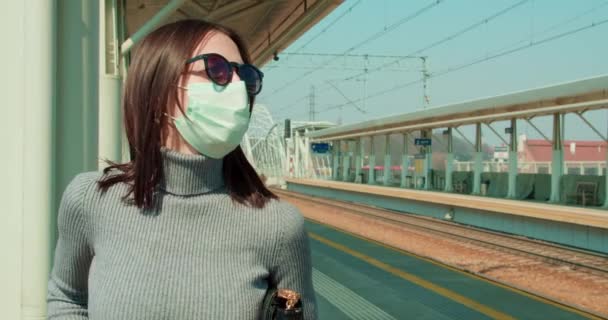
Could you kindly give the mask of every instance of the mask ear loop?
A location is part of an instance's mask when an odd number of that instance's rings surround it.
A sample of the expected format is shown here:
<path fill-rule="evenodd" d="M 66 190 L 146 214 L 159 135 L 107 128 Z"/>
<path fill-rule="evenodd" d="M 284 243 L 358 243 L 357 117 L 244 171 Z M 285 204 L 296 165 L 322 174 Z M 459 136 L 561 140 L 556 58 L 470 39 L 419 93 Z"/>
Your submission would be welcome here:
<path fill-rule="evenodd" d="M 166 116 L 172 120 L 175 121 L 177 121 L 177 118 L 172 116 L 165 112 L 161 113 L 165 116 Z"/>
<path fill-rule="evenodd" d="M 162 112 L 162 116 L 163 115 L 169 118 L 173 121 L 173 124 L 176 120 L 177 122 L 177 118 L 173 116 L 172 116 L 165 112 Z M 183 86 L 177 85 L 176 86 L 176 87 L 184 90 L 188 90 L 188 88 Z"/>

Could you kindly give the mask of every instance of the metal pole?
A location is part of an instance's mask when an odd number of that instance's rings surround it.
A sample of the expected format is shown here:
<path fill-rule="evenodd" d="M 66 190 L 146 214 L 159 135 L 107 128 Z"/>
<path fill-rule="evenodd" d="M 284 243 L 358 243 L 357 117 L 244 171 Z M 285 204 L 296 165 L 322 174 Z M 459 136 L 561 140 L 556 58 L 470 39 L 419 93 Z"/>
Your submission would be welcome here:
<path fill-rule="evenodd" d="M 363 158 L 364 157 L 363 150 L 363 138 L 361 137 L 355 141 L 356 146 L 355 151 L 356 152 L 355 159 L 355 182 L 357 183 L 361 183 L 361 170 Z"/>
<path fill-rule="evenodd" d="M 369 163 L 368 184 L 375 184 L 375 157 L 374 140 L 374 136 L 370 136 L 370 146 Z"/>
<path fill-rule="evenodd" d="M 404 188 L 409 187 L 407 179 L 408 177 L 410 163 L 409 156 L 409 132 L 408 134 L 407 132 L 403 134 L 403 145 L 404 149 L 402 159 L 401 180 L 401 187 Z"/>
<path fill-rule="evenodd" d="M 514 199 L 517 197 L 517 190 L 516 186 L 518 171 L 518 148 L 517 125 L 517 119 L 511 119 L 511 132 L 509 148 L 509 164 L 508 183 L 508 187 L 507 198 Z"/>
<path fill-rule="evenodd" d="M 447 128 L 447 149 L 446 172 L 445 182 L 446 180 L 445 189 L 446 192 L 453 192 L 453 166 L 454 162 L 453 145 L 453 135 L 452 128 Z"/>
<path fill-rule="evenodd" d="M 482 140 L 481 123 L 477 122 L 476 125 L 475 157 L 474 161 L 474 174 L 473 189 L 472 194 L 477 195 L 481 195 L 481 176 L 483 169 L 482 167 L 483 163 Z"/>
<path fill-rule="evenodd" d="M 423 108 L 426 109 L 430 103 L 430 99 L 428 95 L 428 80 L 430 76 L 430 74 L 428 73 L 426 61 L 427 57 L 423 56 L 424 57 L 420 57 L 422 61 L 422 72 L 423 76 L 422 81 L 423 79 Z"/>
<path fill-rule="evenodd" d="M 432 161 L 432 145 L 423 147 L 425 151 L 424 168 L 424 184 L 423 188 L 429 191 L 432 187 L 431 179 Z M 432 129 L 422 130 L 423 138 L 432 138 Z"/>
<path fill-rule="evenodd" d="M 342 181 L 346 181 L 345 182 L 349 181 L 350 158 L 350 143 L 349 139 L 344 141 L 345 147 L 344 145 L 343 160 L 342 177 Z"/>
<path fill-rule="evenodd" d="M 142 26 L 129 38 L 121 45 L 121 54 L 124 55 L 130 51 L 134 44 L 138 43 L 142 39 L 151 32 L 158 26 L 167 18 L 174 12 L 182 6 L 187 0 L 170 0 L 160 11 L 151 18 Z"/>
<path fill-rule="evenodd" d="M 311 167 L 310 162 L 311 158 L 310 149 L 311 151 L 310 142 L 310 138 L 306 135 L 309 131 L 308 127 L 307 129 L 305 129 L 303 144 L 304 164 L 304 168 L 305 172 L 304 173 L 306 178 L 309 178 L 311 175 Z"/>
<path fill-rule="evenodd" d="M 385 135 L 385 150 L 384 163 L 383 182 L 384 186 L 389 185 L 391 178 L 390 180 L 391 170 L 391 164 L 390 143 L 390 134 Z"/>
<path fill-rule="evenodd" d="M 293 169 L 294 175 L 294 177 L 298 178 L 300 177 L 299 173 L 301 152 L 300 151 L 300 145 L 299 141 L 300 139 L 299 135 L 299 131 L 295 130 L 292 139 L 293 139 L 294 157 L 293 163 L 294 167 Z"/>
<path fill-rule="evenodd" d="M 332 176 L 332 180 L 336 181 L 338 180 L 339 172 L 338 173 L 339 167 L 339 162 L 340 150 L 341 140 L 337 140 L 339 141 L 334 141 L 332 145 L 333 147 L 333 165 Z"/>
<path fill-rule="evenodd" d="M 315 113 L 316 115 L 315 106 L 315 86 L 313 85 L 312 84 L 310 88 L 309 101 L 309 120 L 311 121 L 315 121 Z M 342 120 L 338 121 L 341 122 L 341 121 Z"/>
<path fill-rule="evenodd" d="M 367 82 L 368 62 L 368 57 L 366 54 L 364 65 L 365 63 L 364 70 L 365 72 L 363 76 L 363 105 L 362 109 L 365 110 L 367 110 Z"/>
<path fill-rule="evenodd" d="M 552 143 L 552 140 L 547 137 L 538 127 L 531 122 L 531 119 L 525 119 L 526 122 L 540 135 L 548 142 Z"/>
<path fill-rule="evenodd" d="M 563 175 L 564 169 L 564 158 L 562 138 L 562 124 L 559 113 L 555 113 L 553 121 L 553 153 L 552 160 L 551 191 L 550 202 L 556 203 L 561 201 L 561 180 Z"/>

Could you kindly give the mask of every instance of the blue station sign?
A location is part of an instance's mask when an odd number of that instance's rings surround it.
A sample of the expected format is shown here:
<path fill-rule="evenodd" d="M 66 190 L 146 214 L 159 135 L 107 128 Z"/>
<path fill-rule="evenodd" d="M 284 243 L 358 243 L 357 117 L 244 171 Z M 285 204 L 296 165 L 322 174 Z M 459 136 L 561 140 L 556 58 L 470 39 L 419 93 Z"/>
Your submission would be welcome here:
<path fill-rule="evenodd" d="M 311 148 L 314 153 L 327 153 L 331 148 L 330 144 L 328 143 L 311 143 Z"/>
<path fill-rule="evenodd" d="M 431 146 L 432 140 L 429 138 L 416 138 L 415 141 L 415 145 L 418 146 Z"/>

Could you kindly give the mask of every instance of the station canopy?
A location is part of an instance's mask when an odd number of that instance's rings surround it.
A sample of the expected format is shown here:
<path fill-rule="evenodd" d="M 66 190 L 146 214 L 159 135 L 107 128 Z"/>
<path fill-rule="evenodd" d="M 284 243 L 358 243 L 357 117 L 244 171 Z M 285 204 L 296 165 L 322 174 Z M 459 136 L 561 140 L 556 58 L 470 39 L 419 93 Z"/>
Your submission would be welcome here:
<path fill-rule="evenodd" d="M 497 121 L 515 119 L 531 119 L 538 116 L 576 112 L 581 113 L 591 110 L 608 108 L 608 75 L 604 74 L 599 76 L 531 89 L 495 96 L 435 107 L 415 112 L 394 115 L 341 126 L 324 129 L 307 133 L 307 137 L 317 140 L 329 141 L 333 140 L 352 139 L 356 137 L 414 131 L 419 130 L 452 127 L 477 123 L 490 123 Z"/>
<path fill-rule="evenodd" d="M 257 65 L 263 65 L 274 57 L 275 52 L 279 53 L 300 37 L 304 33 L 335 9 L 344 0 L 188 0 L 126 0 L 126 26 L 127 38 L 137 31 L 157 13 L 168 5 L 178 5 L 168 18 L 161 23 L 168 23 L 185 19 L 196 18 L 218 23 L 233 29 L 244 38 L 252 57 L 253 62 Z"/>

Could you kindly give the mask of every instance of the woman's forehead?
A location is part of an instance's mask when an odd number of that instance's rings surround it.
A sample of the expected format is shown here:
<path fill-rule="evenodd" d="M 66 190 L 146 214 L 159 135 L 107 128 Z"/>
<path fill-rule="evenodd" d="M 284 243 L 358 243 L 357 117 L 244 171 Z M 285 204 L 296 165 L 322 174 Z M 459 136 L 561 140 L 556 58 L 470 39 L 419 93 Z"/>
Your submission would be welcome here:
<path fill-rule="evenodd" d="M 239 51 L 237 46 L 233 40 L 228 36 L 221 32 L 211 31 L 213 32 L 208 33 L 195 50 L 194 56 L 203 54 L 208 53 L 217 53 L 225 57 L 229 61 L 234 62 L 243 63 L 242 58 Z"/>

